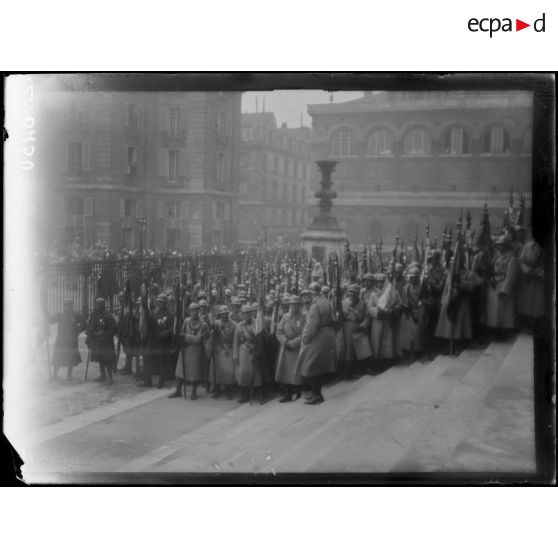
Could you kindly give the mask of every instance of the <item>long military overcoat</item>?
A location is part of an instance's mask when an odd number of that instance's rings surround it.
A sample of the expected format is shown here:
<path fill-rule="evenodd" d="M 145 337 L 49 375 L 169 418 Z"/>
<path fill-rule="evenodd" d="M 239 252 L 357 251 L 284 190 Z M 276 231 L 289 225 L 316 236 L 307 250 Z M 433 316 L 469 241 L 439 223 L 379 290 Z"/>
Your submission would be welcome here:
<path fill-rule="evenodd" d="M 316 296 L 308 311 L 306 323 L 302 335 L 301 351 L 297 361 L 296 374 L 306 377 L 311 377 L 321 375 L 325 373 L 332 373 L 336 370 L 337 362 L 336 336 L 333 328 L 334 316 L 333 308 L 330 302 L 322 296 Z"/>
<path fill-rule="evenodd" d="M 207 365 L 207 358 L 203 347 L 203 343 L 208 334 L 208 327 L 206 323 L 199 319 L 194 321 L 190 318 L 185 318 L 182 328 L 182 337 L 184 341 L 184 346 L 181 350 L 178 360 L 175 373 L 177 378 L 185 379 L 186 382 L 193 383 L 201 383 L 206 381 Z"/>
<path fill-rule="evenodd" d="M 275 382 L 293 385 L 301 385 L 303 381 L 301 376 L 297 374 L 296 366 L 302 340 L 302 334 L 306 321 L 306 316 L 301 312 L 297 315 L 293 316 L 289 313 L 284 314 L 281 318 L 278 325 L 276 336 L 280 345 L 275 374 Z"/>
<path fill-rule="evenodd" d="M 221 320 L 216 320 L 214 327 L 213 344 L 214 342 L 214 363 L 211 372 L 210 382 L 218 384 L 231 385 L 234 381 L 234 364 L 233 355 L 234 335 L 237 325 L 235 322 L 229 319 L 226 324 Z"/>
<path fill-rule="evenodd" d="M 514 329 L 515 325 L 515 298 L 519 268 L 517 259 L 512 252 L 505 254 L 498 254 L 493 261 L 493 282 L 489 285 L 487 303 L 487 326 L 494 328 Z"/>

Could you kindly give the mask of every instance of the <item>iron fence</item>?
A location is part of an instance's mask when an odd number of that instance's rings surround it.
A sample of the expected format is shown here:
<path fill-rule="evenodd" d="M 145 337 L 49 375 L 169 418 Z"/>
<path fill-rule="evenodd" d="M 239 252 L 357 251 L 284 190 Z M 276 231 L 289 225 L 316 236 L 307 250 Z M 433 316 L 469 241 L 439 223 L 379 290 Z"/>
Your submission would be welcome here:
<path fill-rule="evenodd" d="M 106 299 L 107 309 L 114 310 L 117 306 L 118 293 L 124 289 L 127 279 L 129 279 L 133 296 L 139 296 L 142 282 L 157 284 L 161 291 L 172 289 L 181 273 L 182 283 L 201 283 L 203 288 L 208 288 L 210 284 L 215 283 L 217 276 L 221 275 L 228 284 L 233 280 L 234 257 L 230 255 L 203 255 L 199 256 L 146 257 L 131 259 L 106 259 L 94 261 L 52 262 L 37 264 L 35 270 L 42 295 L 47 311 L 51 315 L 62 311 L 64 299 L 73 299 L 75 310 L 88 314 L 92 311 L 95 296 L 102 296 Z"/>

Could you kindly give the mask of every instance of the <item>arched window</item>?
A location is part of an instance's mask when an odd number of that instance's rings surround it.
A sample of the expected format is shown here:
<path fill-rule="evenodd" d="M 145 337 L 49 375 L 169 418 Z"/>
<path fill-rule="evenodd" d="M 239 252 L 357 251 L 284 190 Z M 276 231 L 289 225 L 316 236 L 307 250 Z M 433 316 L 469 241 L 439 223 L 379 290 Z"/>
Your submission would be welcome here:
<path fill-rule="evenodd" d="M 376 156 L 386 156 L 392 154 L 392 149 L 393 141 L 391 132 L 387 129 L 379 129 L 372 131 L 368 137 L 367 144 L 367 155 Z"/>
<path fill-rule="evenodd" d="M 425 155 L 431 153 L 431 136 L 424 128 L 413 128 L 407 132 L 404 138 L 403 145 L 403 153 L 409 155 Z"/>
<path fill-rule="evenodd" d="M 511 154 L 511 139 L 510 134 L 507 129 L 500 125 L 490 127 L 485 133 L 483 140 L 483 152 L 489 154 Z"/>
<path fill-rule="evenodd" d="M 469 138 L 467 133 L 462 126 L 453 126 L 447 130 L 444 136 L 444 153 L 454 155 L 465 154 L 469 153 Z"/>
<path fill-rule="evenodd" d="M 340 157 L 347 156 L 355 155 L 355 144 L 353 132 L 348 129 L 338 130 L 333 136 L 331 143 L 331 155 Z"/>

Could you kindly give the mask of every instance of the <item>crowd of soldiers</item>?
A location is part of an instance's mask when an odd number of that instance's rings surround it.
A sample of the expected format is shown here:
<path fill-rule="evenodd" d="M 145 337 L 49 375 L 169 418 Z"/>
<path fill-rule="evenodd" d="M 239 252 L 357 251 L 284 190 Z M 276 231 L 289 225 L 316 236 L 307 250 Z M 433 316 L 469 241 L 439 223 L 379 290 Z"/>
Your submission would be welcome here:
<path fill-rule="evenodd" d="M 386 264 L 380 245 L 375 250 L 352 251 L 348 244 L 342 257 L 333 256 L 321 263 L 299 253 L 270 262 L 262 252 L 257 260 L 237 266 L 234 283 L 221 276 L 191 284 L 182 270 L 178 271 L 175 288 L 163 293 L 156 283 L 144 281 L 136 294 L 132 292 L 130 279 L 118 297 L 120 306 L 114 314 L 107 311 L 104 298 L 97 296 L 94 310 L 86 322 L 73 311 L 73 300 L 66 301 L 64 313 L 52 318 L 59 323 L 54 355 L 55 377 L 60 366 L 68 366 L 68 378 L 81 359 L 76 338 L 85 330 L 89 362 L 99 363 L 97 382 L 112 383 L 120 353 L 125 354 L 125 363 L 119 374 L 134 374 L 139 387 L 152 387 L 156 375 L 159 389 L 174 378 L 177 386 L 169 398 L 197 399 L 202 388 L 214 398 L 239 398 L 239 402 L 264 401 L 280 392 L 280 403 L 303 397 L 308 405 L 323 403 L 322 385 L 332 378 L 352 379 L 356 375 L 381 373 L 396 363 L 432 359 L 438 353 L 457 354 L 471 343 L 485 343 L 494 338 L 504 338 L 520 326 L 534 329 L 544 313 L 544 266 L 542 250 L 520 218 L 509 211 L 499 234 L 492 237 L 486 207 L 479 236 L 474 237 L 469 214 L 465 223 L 460 215 L 454 241 L 450 230 L 445 231 L 440 242 L 430 240 L 429 224 L 420 248 L 416 238 L 411 250 L 404 248 L 398 238 Z"/>

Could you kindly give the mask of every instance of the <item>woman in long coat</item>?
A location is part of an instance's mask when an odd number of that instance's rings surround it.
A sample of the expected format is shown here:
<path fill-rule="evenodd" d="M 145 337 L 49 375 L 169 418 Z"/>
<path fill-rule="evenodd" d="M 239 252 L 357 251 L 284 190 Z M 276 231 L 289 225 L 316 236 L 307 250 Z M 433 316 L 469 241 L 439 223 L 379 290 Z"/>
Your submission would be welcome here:
<path fill-rule="evenodd" d="M 78 335 L 85 330 L 87 324 L 74 311 L 73 304 L 73 300 L 69 299 L 64 301 L 64 312 L 51 317 L 50 322 L 57 324 L 57 335 L 54 346 L 53 361 L 53 379 L 57 380 L 59 367 L 67 367 L 67 380 L 72 379 L 72 368 L 82 362 L 78 347 Z"/>
<path fill-rule="evenodd" d="M 236 323 L 230 319 L 230 314 L 227 306 L 221 306 L 218 311 L 217 316 L 218 318 L 214 325 L 214 332 L 213 336 L 214 348 L 214 364 L 212 372 L 215 376 L 210 378 L 210 381 L 214 382 L 214 399 L 220 396 L 220 386 L 224 386 L 227 397 L 227 399 L 232 399 L 232 389 L 234 381 L 234 363 L 233 352 L 234 336 L 236 328 Z"/>
<path fill-rule="evenodd" d="M 282 316 L 278 325 L 276 336 L 280 345 L 275 375 L 275 382 L 285 385 L 285 392 L 283 397 L 278 401 L 282 403 L 292 401 L 293 393 L 293 386 L 301 386 L 304 378 L 296 373 L 296 365 L 302 340 L 302 334 L 306 321 L 306 317 L 301 310 L 301 302 L 298 296 L 294 295 L 289 298 L 290 305 L 289 311 Z M 300 396 L 300 390 L 297 390 L 297 400 Z"/>
<path fill-rule="evenodd" d="M 487 304 L 487 326 L 491 328 L 502 330 L 512 330 L 515 326 L 515 303 L 514 296 L 517 284 L 519 271 L 519 267 L 510 242 L 505 236 L 500 236 L 496 242 L 496 247 L 499 252 L 495 257 L 493 261 L 493 271 L 492 280 L 489 286 Z"/>
<path fill-rule="evenodd" d="M 321 387 L 325 374 L 335 373 L 337 363 L 337 356 L 336 337 L 334 329 L 334 311 L 331 304 L 320 292 L 320 286 L 316 283 L 312 283 L 309 288 L 314 293 L 314 299 L 308 310 L 306 323 L 303 329 L 301 351 L 297 361 L 296 374 L 302 376 L 310 385 L 312 394 L 304 403 L 313 405 L 324 402 Z"/>
<path fill-rule="evenodd" d="M 182 326 L 181 335 L 184 345 L 177 363 L 175 375 L 177 379 L 177 384 L 176 391 L 169 397 L 176 397 L 180 396 L 183 384 L 192 384 L 192 389 L 190 399 L 193 400 L 197 399 L 197 386 L 206 381 L 206 374 L 207 368 L 205 350 L 204 352 L 203 344 L 209 333 L 208 326 L 199 316 L 199 306 L 195 302 L 189 305 L 190 317 L 186 318 Z"/>
<path fill-rule="evenodd" d="M 250 397 L 250 388 L 254 387 L 259 388 L 263 384 L 261 372 L 255 362 L 255 345 L 256 335 L 253 317 L 253 308 L 248 305 L 244 305 L 241 312 L 243 320 L 235 329 L 233 347 L 233 356 L 236 369 L 235 374 L 235 379 L 241 389 L 242 393 L 238 403 L 243 403 L 249 401 Z"/>

